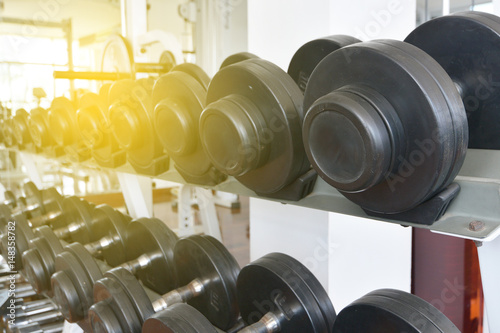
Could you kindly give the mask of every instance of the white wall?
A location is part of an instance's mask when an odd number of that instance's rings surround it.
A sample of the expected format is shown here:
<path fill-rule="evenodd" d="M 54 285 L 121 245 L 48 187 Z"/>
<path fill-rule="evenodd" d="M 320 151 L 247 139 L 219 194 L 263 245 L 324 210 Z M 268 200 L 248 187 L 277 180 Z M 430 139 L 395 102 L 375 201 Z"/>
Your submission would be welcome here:
<path fill-rule="evenodd" d="M 357 298 L 372 290 L 387 287 L 410 291 L 411 275 L 411 229 L 390 224 L 354 218 L 342 215 L 301 208 L 251 198 L 250 214 L 251 254 L 252 261 L 267 252 L 280 251 L 296 257 L 308 266 L 327 289 L 337 311 Z M 350 34 L 362 39 L 396 38 L 403 39 L 414 28 L 416 19 L 416 6 L 413 0 L 337 0 L 333 1 L 323 0 L 300 1 L 296 0 L 248 0 L 248 39 L 249 51 L 275 63 L 285 70 L 295 50 L 309 40 L 331 34 Z"/>

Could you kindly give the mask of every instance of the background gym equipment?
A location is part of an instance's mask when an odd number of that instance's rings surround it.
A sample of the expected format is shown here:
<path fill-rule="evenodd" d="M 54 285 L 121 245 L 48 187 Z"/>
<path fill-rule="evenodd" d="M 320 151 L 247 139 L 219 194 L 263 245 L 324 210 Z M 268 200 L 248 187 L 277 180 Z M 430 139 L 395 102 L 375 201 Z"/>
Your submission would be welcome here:
<path fill-rule="evenodd" d="M 79 130 L 82 136 L 83 142 L 90 151 L 92 156 L 98 165 L 105 167 L 115 168 L 126 163 L 126 156 L 125 151 L 121 150 L 115 138 L 111 132 L 111 125 L 109 119 L 109 106 L 108 101 L 110 84 L 105 84 L 100 89 L 98 95 L 93 93 L 87 93 L 83 95 L 79 102 L 79 109 L 77 112 L 77 121 Z"/>
<path fill-rule="evenodd" d="M 486 149 L 500 149 L 500 139 L 498 135 L 500 131 L 500 125 L 498 119 L 500 112 L 500 95 L 498 87 L 498 76 L 500 65 L 500 20 L 498 16 L 479 12 L 464 12 L 433 19 L 419 26 L 404 40 L 419 48 L 435 59 L 444 69 L 452 79 L 460 95 L 467 113 L 467 118 L 469 126 L 469 148 Z"/>
<path fill-rule="evenodd" d="M 385 214 L 390 219 L 393 214 L 409 211 L 438 194 L 445 198 L 437 204 L 434 217 L 432 207 L 426 206 L 415 214 L 409 213 L 406 219 L 412 222 L 431 224 L 443 213 L 448 203 L 458 193 L 458 185 L 447 188 L 455 178 L 465 158 L 467 139 L 465 112 L 456 89 L 448 76 L 436 62 L 419 49 L 403 42 L 384 40 L 351 45 L 330 54 L 321 61 L 311 76 L 304 97 L 304 108 L 308 109 L 304 123 L 304 143 L 309 159 L 322 178 L 337 189 L 350 200 L 361 206 L 368 214 L 372 212 Z M 395 219 L 406 217 L 393 215 Z"/>
<path fill-rule="evenodd" d="M 169 158 L 163 153 L 163 148 L 154 130 L 153 106 L 151 99 L 151 94 L 154 82 L 154 79 L 149 79 L 141 79 L 136 81 L 130 80 L 123 80 L 115 82 L 111 87 L 109 93 L 109 100 L 110 104 L 109 115 L 112 132 L 121 148 L 126 151 L 128 161 L 139 174 L 156 175 L 161 174 L 169 169 Z"/>
<path fill-rule="evenodd" d="M 101 80 L 105 81 L 127 79 L 135 79 L 137 73 L 154 73 L 161 74 L 169 72 L 176 64 L 176 60 L 174 54 L 170 51 L 164 51 L 160 56 L 159 63 L 135 63 L 134 60 L 132 48 L 128 40 L 124 37 L 120 35 L 111 35 L 105 43 L 101 59 L 101 72 L 88 72 L 66 71 L 54 71 L 54 79 L 72 79 L 95 80 Z"/>
<path fill-rule="evenodd" d="M 380 332 L 395 333 L 399 332 L 420 333 L 458 333 L 460 332 L 450 320 L 434 307 L 420 298 L 408 293 L 397 290 L 383 289 L 374 291 L 355 301 L 341 311 L 339 313 L 333 327 L 333 333 L 361 332 L 371 333 Z"/>
<path fill-rule="evenodd" d="M 193 306 L 206 316 L 212 324 L 224 330 L 230 329 L 237 321 L 239 312 L 236 302 L 236 283 L 239 267 L 234 258 L 220 242 L 209 236 L 191 236 L 180 240 L 174 245 L 176 269 L 181 287 L 173 290 L 162 296 L 147 293 L 128 271 L 120 268 L 109 271 L 105 274 L 105 278 L 97 282 L 94 286 L 94 296 L 96 303 L 90 308 L 89 315 L 93 330 L 100 332 L 115 332 L 119 330 L 134 332 L 140 332 L 143 322 L 156 312 L 162 311 L 177 303 L 187 303 Z"/>
<path fill-rule="evenodd" d="M 152 97 L 153 105 L 155 105 L 154 116 L 154 122 L 157 135 L 170 158 L 175 162 L 175 168 L 187 182 L 205 185 L 215 185 L 226 179 L 226 176 L 214 167 L 208 158 L 201 144 L 198 125 L 201 112 L 205 106 L 206 94 L 209 81 L 208 75 L 196 65 L 187 63 L 173 68 L 171 72 L 160 77 L 154 87 Z"/>
<path fill-rule="evenodd" d="M 54 140 L 56 145 L 64 149 L 65 153 L 75 160 L 75 162 L 81 162 L 90 158 L 90 153 L 83 143 L 83 139 L 77 125 L 76 113 L 76 109 L 70 100 L 63 97 L 59 97 L 54 99 L 51 105 L 48 118 L 50 132 Z"/>
<path fill-rule="evenodd" d="M 332 35 L 310 41 L 299 48 L 293 56 L 290 62 L 287 72 L 297 84 L 301 91 L 304 93 L 311 74 L 320 61 L 329 54 L 343 47 L 360 42 L 361 41 L 351 36 L 341 35 Z"/>
<path fill-rule="evenodd" d="M 293 80 L 277 66 L 261 59 L 249 59 L 223 68 L 212 79 L 207 95 L 207 106 L 200 117 L 200 136 L 206 152 L 214 166 L 223 173 L 233 176 L 244 185 L 262 196 L 291 200 L 298 200 L 309 194 L 315 183 L 315 172 L 311 170 L 303 149 L 301 139 L 302 109 L 302 94 Z"/>

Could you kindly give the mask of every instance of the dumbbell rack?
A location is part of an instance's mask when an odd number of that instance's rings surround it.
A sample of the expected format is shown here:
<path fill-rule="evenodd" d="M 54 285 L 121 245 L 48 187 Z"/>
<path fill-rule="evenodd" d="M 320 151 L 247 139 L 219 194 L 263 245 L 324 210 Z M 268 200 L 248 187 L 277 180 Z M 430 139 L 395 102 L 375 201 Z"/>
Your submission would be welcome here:
<path fill-rule="evenodd" d="M 311 194 L 299 201 L 295 202 L 260 197 L 254 192 L 248 189 L 231 177 L 223 183 L 205 189 L 227 192 L 262 199 L 281 202 L 293 205 L 365 218 L 419 228 L 425 228 L 437 233 L 472 240 L 480 246 L 478 250 L 481 267 L 483 285 L 488 312 L 492 314 L 500 313 L 500 301 L 495 295 L 500 295 L 500 287 L 497 283 L 500 279 L 500 270 L 497 264 L 500 251 L 500 207 L 500 151 L 469 149 L 464 165 L 455 181 L 461 188 L 460 193 L 450 204 L 445 214 L 437 221 L 431 225 L 426 225 L 388 219 L 370 217 L 360 208 L 348 200 L 335 189 L 327 184 L 320 177 L 316 182 L 315 186 Z M 172 167 L 166 172 L 158 176 L 153 177 L 137 175 L 130 165 L 126 164 L 114 170 L 125 178 L 121 183 L 128 205 L 133 204 L 138 213 L 144 213 L 145 207 L 152 207 L 152 196 L 148 195 L 147 185 L 145 191 L 137 192 L 141 185 L 154 178 L 191 186 L 185 182 L 179 173 Z M 91 161 L 79 164 L 95 168 L 101 168 Z M 61 156 L 60 162 L 71 162 Z M 494 331 L 496 327 L 490 327 Z"/>

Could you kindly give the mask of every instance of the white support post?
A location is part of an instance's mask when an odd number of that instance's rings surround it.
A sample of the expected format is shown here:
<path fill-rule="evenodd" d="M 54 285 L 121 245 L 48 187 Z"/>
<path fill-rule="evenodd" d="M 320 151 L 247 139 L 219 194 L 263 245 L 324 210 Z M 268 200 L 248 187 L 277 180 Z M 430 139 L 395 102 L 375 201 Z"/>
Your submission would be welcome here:
<path fill-rule="evenodd" d="M 33 154 L 23 152 L 19 152 L 19 156 L 22 163 L 25 166 L 28 176 L 33 183 L 39 188 L 43 188 L 42 176 L 39 169 L 36 164 L 35 158 L 37 157 Z"/>
<path fill-rule="evenodd" d="M 192 185 L 183 185 L 179 187 L 178 200 L 178 235 L 181 237 L 192 235 L 195 233 L 195 223 L 194 212 L 192 208 Z"/>
<path fill-rule="evenodd" d="M 485 310 L 488 314 L 488 324 L 490 332 L 500 332 L 500 318 L 498 315 L 500 312 L 500 268 L 499 264 L 500 252 L 500 237 L 497 238 L 489 242 L 484 242 L 482 246 L 478 248 L 478 252 L 485 302 Z"/>
<path fill-rule="evenodd" d="M 198 204 L 203 230 L 204 234 L 209 235 L 221 241 L 222 239 L 217 214 L 215 207 L 214 198 L 212 191 L 189 185 L 184 185 L 179 188 L 178 201 L 178 214 L 179 224 L 178 235 L 182 237 L 192 235 L 196 233 L 195 222 L 195 215 L 192 207 L 194 203 Z"/>
<path fill-rule="evenodd" d="M 145 217 L 153 217 L 153 204 L 152 181 L 149 177 L 132 174 L 116 172 L 122 191 L 129 214 L 134 218 Z"/>
<path fill-rule="evenodd" d="M 222 242 L 222 237 L 219 224 L 216 210 L 215 205 L 214 196 L 212 190 L 195 187 L 195 194 L 199 209 L 201 222 L 202 222 L 204 233 L 213 237 Z"/>

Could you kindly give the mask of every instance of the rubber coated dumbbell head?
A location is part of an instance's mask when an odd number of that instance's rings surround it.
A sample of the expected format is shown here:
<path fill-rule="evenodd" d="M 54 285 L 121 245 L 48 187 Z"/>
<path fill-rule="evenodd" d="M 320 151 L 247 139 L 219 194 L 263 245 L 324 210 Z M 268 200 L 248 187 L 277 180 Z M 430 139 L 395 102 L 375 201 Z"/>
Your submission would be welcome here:
<path fill-rule="evenodd" d="M 28 123 L 29 115 L 27 111 L 23 109 L 18 109 L 15 116 L 12 119 L 13 133 L 15 137 L 18 144 L 23 145 L 29 144 L 32 142 L 28 127 Z"/>
<path fill-rule="evenodd" d="M 100 166 L 114 168 L 126 163 L 126 153 L 120 149 L 118 143 L 112 133 L 108 112 L 109 106 L 108 101 L 110 84 L 105 84 L 100 89 L 99 94 L 89 93 L 83 95 L 79 102 L 79 109 L 77 112 L 77 120 L 79 129 L 82 135 L 83 141 L 87 148 L 91 150 L 91 154 Z"/>
<path fill-rule="evenodd" d="M 62 314 L 67 321 L 74 323 L 84 320 L 87 316 L 88 310 L 93 302 L 93 286 L 98 280 L 102 278 L 102 273 L 97 263 L 84 246 L 78 243 L 74 243 L 65 247 L 64 251 L 58 254 L 55 259 L 55 269 L 56 273 L 52 275 L 51 282 L 55 302 L 60 306 Z"/>
<path fill-rule="evenodd" d="M 359 42 L 361 41 L 351 36 L 341 35 L 332 35 L 310 41 L 305 44 L 298 49 L 292 58 L 287 71 L 288 73 L 297 84 L 303 93 L 306 89 L 307 83 L 311 74 L 320 61 L 329 54 L 343 47 Z"/>
<path fill-rule="evenodd" d="M 460 94 L 467 113 L 469 127 L 469 148 L 488 149 L 500 149 L 499 133 L 500 91 L 498 87 L 498 75 L 500 68 L 500 17 L 494 15 L 478 12 L 464 12 L 450 15 L 431 20 L 419 26 L 406 38 L 405 42 L 415 45 L 435 59 L 444 69 L 452 79 Z"/>
<path fill-rule="evenodd" d="M 411 209 L 434 195 L 452 182 L 465 158 L 467 137 L 465 113 L 460 97 L 449 77 L 435 61 L 417 48 L 403 42 L 384 40 L 351 45 L 334 52 L 323 59 L 311 75 L 304 97 L 304 108 L 308 110 L 304 123 L 304 143 L 309 160 L 323 179 L 336 188 L 345 196 L 366 210 L 384 213 L 396 213 Z"/>
<path fill-rule="evenodd" d="M 63 251 L 63 247 L 57 237 L 48 226 L 42 226 L 34 230 L 34 237 L 31 241 L 29 250 L 24 253 L 22 259 L 26 279 L 38 294 L 42 294 L 44 293 L 50 297 L 52 296 L 51 279 L 52 274 L 55 272 L 55 256 Z"/>
<path fill-rule="evenodd" d="M 139 173 L 151 175 L 158 175 L 168 170 L 169 164 L 168 158 L 164 153 L 160 142 L 154 130 L 153 107 L 151 99 L 152 90 L 154 83 L 154 79 L 141 79 L 136 81 L 130 80 L 123 80 L 115 82 L 111 87 L 109 93 L 109 101 L 110 105 L 109 114 L 109 118 L 113 135 L 121 148 L 127 152 L 127 159 L 134 169 Z"/>
<path fill-rule="evenodd" d="M 386 289 L 382 289 L 370 293 L 355 301 L 343 309 L 338 315 L 333 328 L 333 333 L 356 332 L 364 332 L 368 333 L 383 332 L 394 333 L 398 332 L 421 333 L 456 333 L 460 332 L 454 324 L 444 315 L 438 310 L 430 304 L 416 296 L 402 291 Z"/>
<path fill-rule="evenodd" d="M 176 70 L 177 66 L 170 72 L 160 77 L 154 86 L 152 98 L 155 109 L 154 121 L 157 134 L 167 153 L 175 163 L 175 167 L 186 181 L 197 184 L 214 185 L 224 180 L 226 176 L 214 168 L 203 149 L 200 139 L 198 125 L 201 112 L 205 106 L 206 88 L 194 77 L 183 71 Z M 198 66 L 190 64 L 191 67 Z"/>
<path fill-rule="evenodd" d="M 212 325 L 204 315 L 193 307 L 187 304 L 179 303 L 181 304 L 175 304 L 165 310 L 164 310 L 153 315 L 145 321 L 142 329 L 142 333 L 176 333 L 180 332 L 191 333 L 216 333 L 218 332 Z"/>
<path fill-rule="evenodd" d="M 238 277 L 237 289 L 238 293 L 238 301 L 243 321 L 249 325 L 258 327 L 266 322 L 270 325 L 281 329 L 271 332 L 331 332 L 336 316 L 333 306 L 326 292 L 314 275 L 301 263 L 289 256 L 281 253 L 271 253 L 251 263 L 242 269 Z M 243 330 L 242 332 L 252 332 L 252 326 Z"/>
<path fill-rule="evenodd" d="M 307 172 L 310 167 L 304 152 L 301 140 L 302 108 L 302 94 L 291 78 L 277 66 L 260 59 L 250 59 L 222 68 L 212 80 L 207 95 L 207 106 L 200 117 L 200 136 L 206 152 L 215 167 L 224 173 L 235 177 L 247 187 L 262 195 L 271 195 L 278 192 Z"/>
<path fill-rule="evenodd" d="M 169 228 L 161 220 L 154 218 L 150 219 L 146 218 L 141 218 L 131 222 L 126 229 L 127 238 L 126 241 L 126 263 L 121 265 L 130 271 L 149 288 L 158 293 L 164 293 L 173 289 L 178 286 L 177 274 L 174 262 L 174 247 L 178 239 L 174 232 Z"/>
<path fill-rule="evenodd" d="M 31 110 L 29 119 L 28 124 L 29 131 L 32 139 L 36 147 L 41 148 L 46 148 L 54 145 L 55 142 L 50 133 L 48 129 L 48 115 L 49 111 L 42 108 L 36 108 Z"/>

